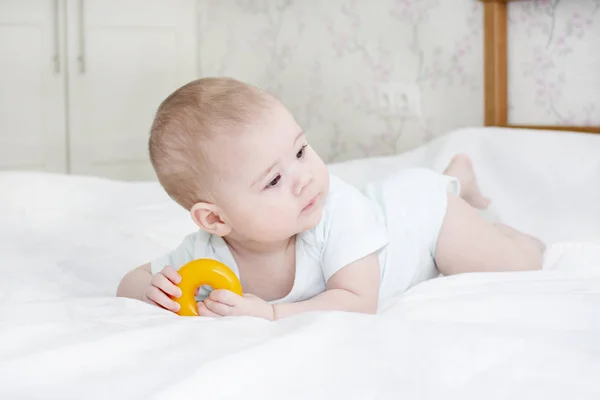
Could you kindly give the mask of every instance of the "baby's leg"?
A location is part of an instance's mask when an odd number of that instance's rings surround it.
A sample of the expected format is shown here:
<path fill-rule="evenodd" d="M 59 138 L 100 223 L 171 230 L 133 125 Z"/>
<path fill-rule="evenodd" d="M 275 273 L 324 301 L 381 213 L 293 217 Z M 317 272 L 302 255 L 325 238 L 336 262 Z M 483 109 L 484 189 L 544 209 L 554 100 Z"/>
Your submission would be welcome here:
<path fill-rule="evenodd" d="M 544 243 L 538 239 L 533 236 L 526 234 L 515 229 L 507 225 L 500 223 L 494 223 L 494 226 L 502 233 L 506 236 L 512 239 L 516 242 L 520 244 L 524 249 L 529 249 L 536 248 L 542 253 L 544 252 L 546 247 Z"/>
<path fill-rule="evenodd" d="M 452 159 L 443 173 L 446 175 L 455 177 L 459 180 L 461 188 L 460 196 L 468 203 L 475 208 L 483 210 L 489 206 L 491 202 L 489 198 L 483 196 L 479 188 L 470 158 L 464 154 L 457 154 Z"/>
<path fill-rule="evenodd" d="M 468 204 L 465 200 L 454 195 L 448 193 L 447 209 L 438 238 L 435 253 L 435 260 L 437 267 L 442 274 L 447 275 L 467 272 L 486 271 L 512 271 L 541 269 L 543 260 L 543 245 L 538 240 L 505 225 L 493 224 L 485 220 L 476 209 Z"/>

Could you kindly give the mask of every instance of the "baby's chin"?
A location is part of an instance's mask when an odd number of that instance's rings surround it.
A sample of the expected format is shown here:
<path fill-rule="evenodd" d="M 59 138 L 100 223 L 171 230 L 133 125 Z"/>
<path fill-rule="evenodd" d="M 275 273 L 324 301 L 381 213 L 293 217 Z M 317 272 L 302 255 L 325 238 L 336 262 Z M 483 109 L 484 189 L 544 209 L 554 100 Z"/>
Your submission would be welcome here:
<path fill-rule="evenodd" d="M 298 232 L 299 233 L 305 232 L 310 230 L 317 226 L 321 220 L 323 215 L 323 211 L 321 206 L 319 208 L 312 211 L 310 215 L 302 216 L 300 219 L 299 224 L 300 226 Z"/>

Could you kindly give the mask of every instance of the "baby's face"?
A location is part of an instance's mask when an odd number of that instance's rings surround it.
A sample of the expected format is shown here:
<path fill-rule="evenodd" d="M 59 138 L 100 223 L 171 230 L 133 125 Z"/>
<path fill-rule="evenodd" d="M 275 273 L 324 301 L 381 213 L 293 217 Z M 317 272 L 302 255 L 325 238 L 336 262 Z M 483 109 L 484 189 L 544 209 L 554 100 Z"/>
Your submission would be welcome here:
<path fill-rule="evenodd" d="M 256 241 L 268 241 L 285 240 L 296 234 L 314 227 L 321 220 L 323 205 L 329 189 L 329 175 L 326 165 L 308 144 L 303 132 L 287 109 L 279 104 L 271 107 L 243 134 L 223 139 L 217 146 L 219 154 L 212 154 L 211 160 L 220 160 L 219 172 L 214 189 L 214 193 L 217 205 L 222 209 L 235 235 L 244 239 Z"/>

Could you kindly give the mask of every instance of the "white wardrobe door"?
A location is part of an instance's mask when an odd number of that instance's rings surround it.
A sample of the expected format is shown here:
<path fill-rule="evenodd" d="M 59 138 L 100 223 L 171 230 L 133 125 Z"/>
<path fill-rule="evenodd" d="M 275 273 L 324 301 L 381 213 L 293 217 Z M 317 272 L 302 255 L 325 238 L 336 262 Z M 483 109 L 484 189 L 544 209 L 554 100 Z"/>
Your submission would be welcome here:
<path fill-rule="evenodd" d="M 21 169 L 66 172 L 65 106 L 65 71 L 63 41 L 63 1 L 53 0 L 0 0 L 0 169 Z"/>
<path fill-rule="evenodd" d="M 70 157 L 72 173 L 93 175 L 126 180 L 155 179 L 148 156 L 147 145 L 149 131 L 155 111 L 162 100 L 173 90 L 196 77 L 195 1 L 191 0 L 68 0 L 67 14 L 69 35 L 68 40 L 69 56 L 69 97 Z"/>

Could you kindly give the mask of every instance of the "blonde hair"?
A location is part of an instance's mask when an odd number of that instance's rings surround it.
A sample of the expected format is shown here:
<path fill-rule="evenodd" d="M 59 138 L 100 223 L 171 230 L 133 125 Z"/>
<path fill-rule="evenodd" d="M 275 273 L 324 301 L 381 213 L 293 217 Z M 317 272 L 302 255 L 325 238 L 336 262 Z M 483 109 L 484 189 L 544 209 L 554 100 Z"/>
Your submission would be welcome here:
<path fill-rule="evenodd" d="M 159 181 L 168 194 L 178 203 L 188 210 L 196 203 L 206 199 L 210 194 L 211 175 L 216 171 L 211 166 L 209 152 L 212 139 L 219 135 L 238 133 L 246 126 L 256 121 L 257 116 L 277 100 L 270 95 L 258 88 L 230 78 L 203 78 L 188 83 L 175 91 L 160 104 L 150 131 L 149 146 L 150 159 Z"/>

